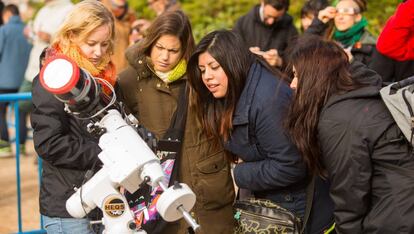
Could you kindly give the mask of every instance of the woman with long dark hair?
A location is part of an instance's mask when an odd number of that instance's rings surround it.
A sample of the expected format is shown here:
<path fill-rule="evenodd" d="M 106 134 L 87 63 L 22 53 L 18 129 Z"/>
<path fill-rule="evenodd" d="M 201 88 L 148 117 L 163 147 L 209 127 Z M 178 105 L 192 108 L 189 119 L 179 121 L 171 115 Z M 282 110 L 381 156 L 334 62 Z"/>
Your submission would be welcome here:
<path fill-rule="evenodd" d="M 296 148 L 289 139 L 283 127 L 283 120 L 289 106 L 292 92 L 288 85 L 280 79 L 280 75 L 274 71 L 261 59 L 251 53 L 237 34 L 226 30 L 212 32 L 204 37 L 197 46 L 189 61 L 187 72 L 192 89 L 192 99 L 196 112 L 204 130 L 209 136 L 214 136 L 217 142 L 223 142 L 228 153 L 239 161 L 234 168 L 234 177 L 236 185 L 240 188 L 250 190 L 256 198 L 269 199 L 294 213 L 299 217 L 303 218 L 305 209 L 305 188 L 307 184 L 307 170 Z M 316 208 L 321 214 L 310 221 L 311 230 L 318 230 L 310 233 L 320 233 L 330 224 L 329 199 L 325 200 L 325 206 Z M 318 195 L 322 193 L 317 185 Z"/>
<path fill-rule="evenodd" d="M 170 182 L 181 181 L 189 185 L 195 193 L 197 198 L 196 205 L 192 211 L 193 217 L 201 226 L 197 233 L 231 233 L 233 229 L 232 206 L 234 198 L 234 190 L 230 173 L 230 163 L 224 160 L 225 156 L 221 145 L 212 145 L 211 140 L 201 133 L 201 128 L 195 120 L 195 116 L 192 111 L 187 111 L 188 102 L 187 81 L 186 73 L 187 63 L 194 48 L 194 41 L 191 27 L 188 17 L 181 11 L 168 11 L 157 17 L 148 29 L 145 37 L 127 50 L 126 55 L 129 65 L 119 76 L 118 82 L 123 94 L 123 98 L 126 104 L 142 125 L 155 134 L 156 138 L 163 141 L 178 140 L 178 151 L 171 174 Z M 185 233 L 188 225 L 183 221 L 162 225 L 159 217 L 158 222 L 147 222 L 142 226 L 150 233 Z M 131 198 L 131 208 L 138 211 L 142 204 Z M 170 152 L 166 158 L 164 153 L 158 155 L 162 161 L 167 159 L 163 165 L 167 168 Z M 137 222 L 140 226 L 143 219 L 143 212 L 137 212 Z M 154 215 L 150 212 L 150 219 L 153 220 Z M 148 205 L 154 206 L 153 199 Z M 163 151 L 159 143 L 158 151 Z"/>
<path fill-rule="evenodd" d="M 347 54 L 337 43 L 325 41 L 316 37 L 302 37 L 289 56 L 297 82 L 296 93 L 287 118 L 289 131 L 303 158 L 312 173 L 326 176 L 331 183 L 330 195 L 335 205 L 335 213 L 336 232 L 341 233 L 414 233 L 414 199 L 407 199 L 414 196 L 414 161 L 411 149 L 380 98 L 381 79 L 378 74 L 368 69 L 362 63 L 355 61 L 350 65 Z"/>

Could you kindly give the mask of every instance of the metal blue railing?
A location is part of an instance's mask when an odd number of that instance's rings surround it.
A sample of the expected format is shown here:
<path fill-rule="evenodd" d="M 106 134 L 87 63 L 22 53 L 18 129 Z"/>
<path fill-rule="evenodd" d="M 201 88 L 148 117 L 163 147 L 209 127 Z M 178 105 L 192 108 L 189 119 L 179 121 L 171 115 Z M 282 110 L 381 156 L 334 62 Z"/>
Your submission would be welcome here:
<path fill-rule="evenodd" d="M 20 180 L 21 182 L 20 173 L 20 149 L 19 144 L 20 146 L 19 129 L 20 127 L 18 123 L 19 115 L 20 115 L 18 105 L 19 101 L 27 100 L 31 100 L 31 93 L 27 92 L 28 93 L 20 93 L 0 94 L 0 102 L 11 102 L 14 107 L 15 130 L 16 160 L 16 173 L 17 195 L 17 200 L 18 222 L 18 232 L 19 234 L 23 233 L 27 234 L 28 233 L 34 233 L 32 234 L 39 233 L 46 233 L 46 231 L 42 229 L 42 219 L 40 219 L 40 230 L 34 230 L 23 232 L 22 218 L 21 205 L 21 187 Z M 39 178 L 40 183 L 41 167 L 41 162 L 39 158 L 38 168 Z"/>

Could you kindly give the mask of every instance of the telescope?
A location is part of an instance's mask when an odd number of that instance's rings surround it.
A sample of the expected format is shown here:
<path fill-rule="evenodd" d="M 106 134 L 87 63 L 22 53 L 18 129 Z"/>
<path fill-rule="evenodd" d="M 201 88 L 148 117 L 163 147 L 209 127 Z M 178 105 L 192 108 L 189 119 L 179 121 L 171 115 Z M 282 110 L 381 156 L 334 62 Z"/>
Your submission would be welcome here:
<path fill-rule="evenodd" d="M 125 188 L 128 192 L 133 193 L 139 189 L 141 184 L 147 184 L 153 187 L 159 186 L 163 191 L 156 204 L 156 208 L 161 217 L 168 222 L 175 221 L 183 217 L 193 229 L 197 230 L 199 226 L 188 212 L 195 205 L 196 197 L 192 190 L 185 183 L 177 183 L 169 188 L 163 181 L 165 176 L 160 164 L 160 160 L 137 132 L 136 128 L 131 125 L 137 121 L 131 121 L 131 116 L 122 116 L 119 109 L 113 87 L 106 80 L 95 78 L 66 56 L 57 56 L 48 60 L 42 68 L 39 76 L 41 85 L 65 105 L 65 110 L 76 118 L 90 120 L 93 126 L 100 131 L 99 144 L 102 151 L 98 156 L 103 164 L 102 168 L 89 180 L 79 188 L 66 202 L 66 208 L 70 215 L 76 218 L 83 218 L 96 207 L 100 208 L 103 213 L 102 223 L 105 225 L 105 234 L 119 234 L 146 233 L 135 224 L 133 213 L 130 209 L 124 195 L 120 191 L 120 187 Z M 106 85 L 113 93 L 111 97 L 102 91 L 102 85 Z"/>

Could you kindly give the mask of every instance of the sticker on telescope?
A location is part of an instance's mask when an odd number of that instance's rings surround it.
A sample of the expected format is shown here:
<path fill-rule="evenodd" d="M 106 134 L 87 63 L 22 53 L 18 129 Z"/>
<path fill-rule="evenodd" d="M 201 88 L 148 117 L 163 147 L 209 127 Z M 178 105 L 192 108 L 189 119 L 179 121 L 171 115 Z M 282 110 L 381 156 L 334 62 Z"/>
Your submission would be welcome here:
<path fill-rule="evenodd" d="M 76 84 L 79 80 L 80 71 L 76 63 L 75 63 L 69 58 L 65 56 L 56 56 L 47 61 L 43 66 L 40 75 L 40 80 L 41 84 L 45 89 L 54 94 L 61 94 L 68 93 Z"/>
<path fill-rule="evenodd" d="M 104 212 L 111 217 L 115 217 L 114 218 L 122 216 L 122 215 L 125 211 L 125 204 L 122 199 L 118 199 L 120 198 L 113 196 L 115 197 L 110 197 L 107 199 L 106 200 L 104 206 Z"/>

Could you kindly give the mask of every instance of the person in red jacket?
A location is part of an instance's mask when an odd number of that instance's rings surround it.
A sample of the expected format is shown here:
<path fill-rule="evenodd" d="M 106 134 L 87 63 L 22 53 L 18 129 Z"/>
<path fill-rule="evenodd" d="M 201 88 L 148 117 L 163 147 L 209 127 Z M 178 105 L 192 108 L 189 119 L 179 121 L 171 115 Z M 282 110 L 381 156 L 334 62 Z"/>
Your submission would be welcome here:
<path fill-rule="evenodd" d="M 383 30 L 378 39 L 377 46 L 378 51 L 385 55 L 397 60 L 401 61 L 410 60 L 414 60 L 414 0 L 409 0 L 400 4 L 397 9 L 394 15 L 390 17 L 386 25 Z"/>

